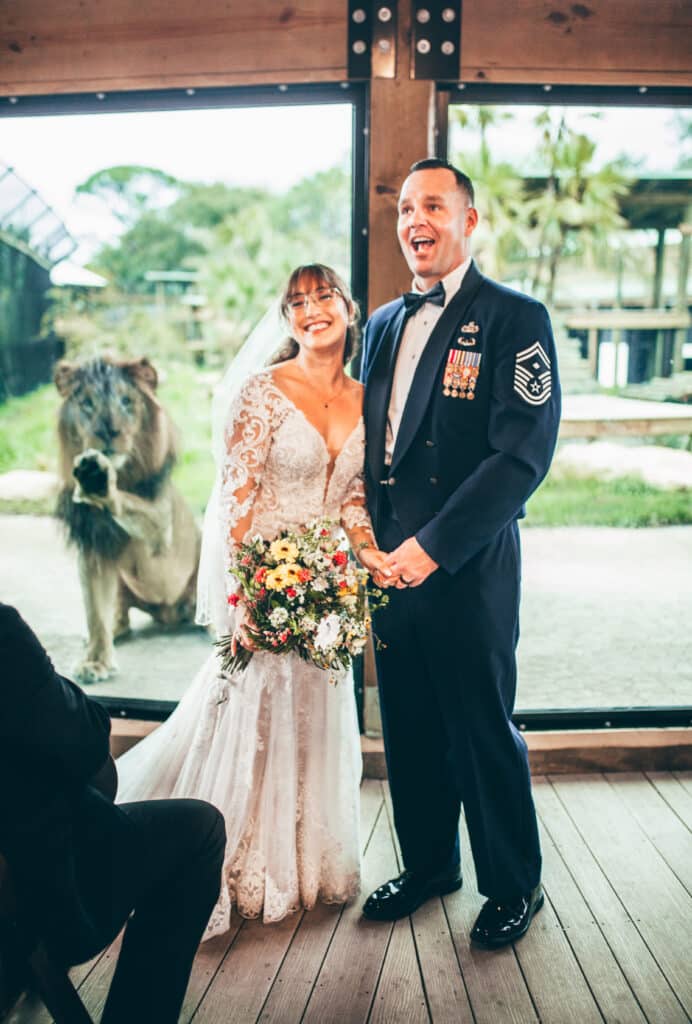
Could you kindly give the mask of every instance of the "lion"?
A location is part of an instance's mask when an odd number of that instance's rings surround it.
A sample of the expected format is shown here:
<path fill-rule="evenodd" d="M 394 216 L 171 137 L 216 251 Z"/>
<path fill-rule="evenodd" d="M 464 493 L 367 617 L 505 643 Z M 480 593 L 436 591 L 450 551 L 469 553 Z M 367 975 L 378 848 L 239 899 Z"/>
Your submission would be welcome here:
<path fill-rule="evenodd" d="M 88 641 L 85 658 L 75 671 L 81 683 L 101 682 L 117 672 L 112 643 L 129 631 L 129 609 L 136 606 L 167 627 L 193 621 L 201 535 L 188 505 L 170 480 L 179 441 L 171 419 L 155 395 L 159 375 L 148 359 L 119 360 L 107 354 L 82 363 L 58 362 L 53 378 L 62 400 L 58 425 L 61 486 L 56 513 L 66 528 L 68 540 L 77 547 L 80 579 L 87 619 Z"/>

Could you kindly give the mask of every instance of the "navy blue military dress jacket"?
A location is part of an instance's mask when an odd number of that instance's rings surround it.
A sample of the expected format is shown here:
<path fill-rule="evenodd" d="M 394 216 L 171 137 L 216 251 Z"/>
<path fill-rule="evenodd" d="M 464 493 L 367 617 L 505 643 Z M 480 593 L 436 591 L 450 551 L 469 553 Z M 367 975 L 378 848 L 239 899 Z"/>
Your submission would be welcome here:
<path fill-rule="evenodd" d="M 388 407 L 397 351 L 405 322 L 405 308 L 401 297 L 375 310 L 365 327 L 361 377 L 366 387 L 364 413 L 366 428 L 366 483 L 369 507 L 376 531 L 382 511 L 384 490 L 407 537 L 415 535 L 424 550 L 447 572 L 456 573 L 501 530 L 524 513 L 525 502 L 547 473 L 556 443 L 560 412 L 560 394 L 554 338 L 548 314 L 543 304 L 482 276 L 472 261 L 455 296 L 450 300 L 433 330 L 416 369 L 402 417 L 390 467 L 384 467 L 384 448 Z"/>

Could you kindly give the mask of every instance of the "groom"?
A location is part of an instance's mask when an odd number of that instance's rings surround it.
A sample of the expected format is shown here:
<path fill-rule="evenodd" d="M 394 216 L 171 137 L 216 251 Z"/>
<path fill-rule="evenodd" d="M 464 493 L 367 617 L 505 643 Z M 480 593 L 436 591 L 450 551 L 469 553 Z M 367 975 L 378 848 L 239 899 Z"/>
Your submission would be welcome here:
<path fill-rule="evenodd" d="M 366 385 L 366 474 L 369 508 L 392 586 L 388 605 L 376 613 L 375 630 L 383 645 L 376 655 L 387 762 L 395 819 L 405 870 L 370 894 L 362 911 L 368 919 L 393 920 L 409 914 L 429 898 L 458 889 L 462 885 L 458 833 L 460 808 L 463 803 L 480 892 L 488 897 L 470 935 L 474 943 L 494 949 L 523 936 L 543 902 L 540 847 L 525 742 L 510 720 L 515 697 L 520 571 L 518 521 L 524 514 L 525 503 L 547 472 L 556 442 L 561 403 L 550 318 L 542 304 L 483 277 L 470 257 L 470 239 L 478 221 L 471 180 L 444 160 L 428 159 L 414 164 L 402 187 L 398 204 L 398 239 L 413 278 L 413 291 L 375 311 L 365 327 L 362 378 Z"/>

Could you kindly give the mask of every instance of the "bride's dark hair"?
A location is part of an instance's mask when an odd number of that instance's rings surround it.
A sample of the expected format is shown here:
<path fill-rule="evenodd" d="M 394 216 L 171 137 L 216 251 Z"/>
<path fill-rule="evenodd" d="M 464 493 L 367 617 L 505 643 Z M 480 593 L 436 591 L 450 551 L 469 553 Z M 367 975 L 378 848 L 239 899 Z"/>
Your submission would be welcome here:
<path fill-rule="evenodd" d="M 289 302 L 301 283 L 313 290 L 323 287 L 333 289 L 344 299 L 349 315 L 349 326 L 347 327 L 343 358 L 344 365 L 348 364 L 357 354 L 360 336 L 359 320 L 360 316 L 359 308 L 353 299 L 350 289 L 343 279 L 331 267 L 318 263 L 297 266 L 290 275 L 280 301 L 281 312 L 284 320 L 288 323 L 290 309 Z M 269 365 L 295 358 L 299 350 L 299 344 L 295 339 L 289 336 L 285 343 L 270 361 Z"/>

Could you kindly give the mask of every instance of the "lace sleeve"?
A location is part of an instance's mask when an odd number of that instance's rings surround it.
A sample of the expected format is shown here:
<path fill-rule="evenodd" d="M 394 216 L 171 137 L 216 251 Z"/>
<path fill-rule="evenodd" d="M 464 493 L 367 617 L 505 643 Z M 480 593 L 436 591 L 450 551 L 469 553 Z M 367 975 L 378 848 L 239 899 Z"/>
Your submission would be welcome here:
<path fill-rule="evenodd" d="M 341 524 L 347 535 L 352 548 L 357 555 L 359 548 L 367 546 L 377 547 L 369 513 L 367 509 L 364 482 L 362 474 L 360 471 L 352 480 L 341 508 Z"/>
<path fill-rule="evenodd" d="M 270 446 L 276 417 L 276 397 L 265 387 L 262 374 L 249 379 L 242 389 L 231 407 L 224 434 L 225 444 L 225 455 L 222 470 L 220 508 L 224 555 L 224 566 L 227 572 L 232 562 L 235 546 L 244 539 L 252 526 L 252 511 Z"/>

